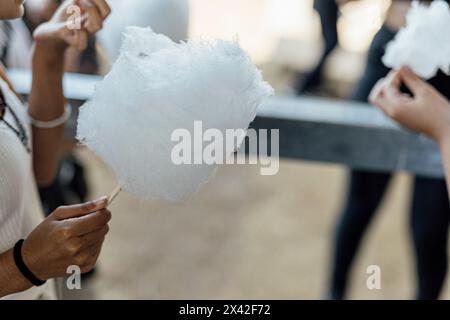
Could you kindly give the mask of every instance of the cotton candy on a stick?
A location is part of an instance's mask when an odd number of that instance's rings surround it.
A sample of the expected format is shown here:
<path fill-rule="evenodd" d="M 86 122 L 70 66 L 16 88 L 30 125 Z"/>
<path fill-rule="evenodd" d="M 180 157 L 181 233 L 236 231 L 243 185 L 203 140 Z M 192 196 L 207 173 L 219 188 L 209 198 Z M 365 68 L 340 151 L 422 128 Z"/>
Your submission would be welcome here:
<path fill-rule="evenodd" d="M 194 121 L 202 121 L 203 131 L 213 127 L 224 134 L 227 129 L 246 129 L 255 118 L 258 107 L 274 90 L 264 81 L 261 74 L 237 42 L 218 40 L 211 41 L 195 40 L 179 44 L 162 35 L 156 34 L 149 28 L 128 27 L 124 34 L 121 54 L 108 75 L 97 85 L 93 99 L 85 104 L 80 110 L 77 138 L 101 158 L 114 172 L 122 189 L 139 197 L 149 199 L 184 200 L 208 182 L 217 168 L 217 164 L 175 164 L 170 157 L 176 142 L 170 139 L 175 129 L 186 129 L 193 135 Z M 238 148 L 240 143 L 236 142 L 234 150 Z"/>
<path fill-rule="evenodd" d="M 432 2 L 429 6 L 417 2 L 413 2 L 410 10 L 407 15 L 407 22 L 405 27 L 399 31 L 394 40 L 388 44 L 386 52 L 383 58 L 383 63 L 388 67 L 397 69 L 403 66 L 408 66 L 419 76 L 427 80 L 433 78 L 440 69 L 449 76 L 450 74 L 450 12 L 449 5 L 444 1 L 440 0 Z"/>

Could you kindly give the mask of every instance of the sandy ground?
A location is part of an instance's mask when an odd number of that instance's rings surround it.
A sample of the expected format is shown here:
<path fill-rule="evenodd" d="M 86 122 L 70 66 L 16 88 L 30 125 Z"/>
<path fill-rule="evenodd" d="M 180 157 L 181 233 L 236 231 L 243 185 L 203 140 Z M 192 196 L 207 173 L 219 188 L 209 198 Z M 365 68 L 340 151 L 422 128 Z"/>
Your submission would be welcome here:
<path fill-rule="evenodd" d="M 215 179 L 199 194 L 186 203 L 176 205 L 159 202 L 142 202 L 123 192 L 112 206 L 113 216 L 110 233 L 105 245 L 95 277 L 82 283 L 83 290 L 65 292 L 65 298 L 128 299 L 318 299 L 325 293 L 332 230 L 340 206 L 346 172 L 344 167 L 292 161 L 282 161 L 279 173 L 274 176 L 260 176 L 258 166 L 227 166 L 220 169 Z M 407 225 L 408 217 L 407 213 L 410 179 L 403 174 L 395 178 L 379 213 L 368 234 L 353 274 L 350 299 L 395 299 L 412 298 L 415 286 L 413 260 Z M 88 165 L 89 177 L 93 187 L 93 197 L 107 193 L 115 187 L 114 178 L 100 161 L 85 150 L 80 153 Z M 377 265 L 381 268 L 382 290 L 369 290 L 366 285 L 367 275 L 366 270 L 369 265 Z M 446 286 L 444 298 L 449 298 L 450 287 Z"/>

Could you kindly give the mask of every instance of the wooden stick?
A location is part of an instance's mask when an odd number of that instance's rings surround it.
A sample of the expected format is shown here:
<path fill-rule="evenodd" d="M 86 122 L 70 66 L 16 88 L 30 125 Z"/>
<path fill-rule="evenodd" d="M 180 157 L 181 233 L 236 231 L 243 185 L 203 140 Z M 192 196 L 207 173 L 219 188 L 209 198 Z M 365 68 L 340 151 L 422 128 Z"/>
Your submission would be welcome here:
<path fill-rule="evenodd" d="M 109 195 L 108 198 L 108 205 L 110 205 L 113 201 L 119 194 L 122 190 L 122 189 L 120 185 L 117 185 Z"/>

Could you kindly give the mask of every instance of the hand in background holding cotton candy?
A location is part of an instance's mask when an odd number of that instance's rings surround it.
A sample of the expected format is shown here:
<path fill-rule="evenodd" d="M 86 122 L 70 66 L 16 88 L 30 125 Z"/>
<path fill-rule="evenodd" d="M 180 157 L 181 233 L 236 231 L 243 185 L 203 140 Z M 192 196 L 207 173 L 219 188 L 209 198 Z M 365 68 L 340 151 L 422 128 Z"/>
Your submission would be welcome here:
<path fill-rule="evenodd" d="M 381 79 L 373 89 L 370 97 L 370 101 L 403 126 L 411 130 L 423 133 L 429 136 L 439 143 L 445 139 L 447 142 L 450 137 L 450 102 L 434 88 L 429 84 L 417 77 L 409 68 L 404 67 L 397 71 L 392 71 L 385 79 Z M 400 89 L 402 83 L 404 83 L 410 91 L 412 95 L 402 93 Z"/>
<path fill-rule="evenodd" d="M 122 188 L 137 196 L 148 199 L 163 199 L 179 201 L 198 191 L 211 177 L 217 168 L 217 164 L 175 164 L 170 157 L 176 142 L 172 141 L 173 131 L 184 128 L 193 134 L 194 121 L 201 121 L 204 130 L 214 128 L 225 134 L 226 129 L 239 129 L 246 130 L 255 117 L 259 105 L 274 91 L 264 80 L 260 73 L 237 43 L 219 40 L 211 41 L 192 41 L 178 45 L 165 36 L 155 34 L 148 28 L 129 27 L 125 33 L 121 53 L 112 70 L 98 86 L 93 99 L 81 108 L 78 124 L 78 138 L 106 162 L 116 175 Z M 239 148 L 239 143 L 233 147 Z"/>
<path fill-rule="evenodd" d="M 39 25 L 34 32 L 33 36 L 36 41 L 42 43 L 49 43 L 56 44 L 60 47 L 70 46 L 82 50 L 86 49 L 88 42 L 88 36 L 102 29 L 104 20 L 108 17 L 111 11 L 106 0 L 65 0 L 58 8 L 50 20 Z"/>
<path fill-rule="evenodd" d="M 440 69 L 449 76 L 450 74 L 450 10 L 449 5 L 444 1 L 434 1 L 428 6 L 414 2 L 407 16 L 407 23 L 405 28 L 401 29 L 392 42 L 387 47 L 386 53 L 383 59 L 383 63 L 387 66 L 394 69 L 398 69 L 404 66 L 408 66 L 420 77 L 427 80 L 433 78 Z"/>

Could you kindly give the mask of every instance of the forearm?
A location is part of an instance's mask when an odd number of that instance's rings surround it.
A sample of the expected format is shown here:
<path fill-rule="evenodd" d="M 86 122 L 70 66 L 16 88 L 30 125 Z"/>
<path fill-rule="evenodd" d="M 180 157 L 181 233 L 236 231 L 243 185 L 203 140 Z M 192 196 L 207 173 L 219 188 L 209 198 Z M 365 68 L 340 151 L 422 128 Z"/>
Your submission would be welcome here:
<path fill-rule="evenodd" d="M 13 255 L 13 251 L 12 249 L 4 253 L 0 254 L 0 298 L 11 294 L 23 291 L 30 288 L 32 285 L 22 275 L 16 266 L 14 260 Z"/>
<path fill-rule="evenodd" d="M 34 48 L 32 72 L 33 77 L 32 86 L 29 103 L 29 112 L 32 118 L 42 121 L 50 121 L 59 118 L 64 112 L 65 99 L 63 93 L 64 53 L 64 48 L 56 46 L 52 46 L 40 44 L 36 44 Z M 64 127 L 62 125 L 56 128 L 44 129 L 33 127 L 33 162 L 36 179 L 40 184 L 47 184 L 51 182 L 58 166 L 60 149 L 63 139 Z"/>

